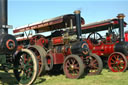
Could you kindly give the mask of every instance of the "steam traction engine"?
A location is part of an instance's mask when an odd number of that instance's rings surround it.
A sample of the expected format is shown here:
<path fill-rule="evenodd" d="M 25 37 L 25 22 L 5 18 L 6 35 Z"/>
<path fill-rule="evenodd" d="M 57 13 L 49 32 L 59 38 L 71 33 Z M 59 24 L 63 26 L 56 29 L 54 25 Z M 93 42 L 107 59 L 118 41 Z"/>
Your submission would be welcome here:
<path fill-rule="evenodd" d="M 12 65 L 8 62 L 12 62 L 10 61 L 12 60 L 10 56 L 12 56 L 12 54 L 16 51 L 17 45 L 17 43 L 15 37 L 9 34 L 8 33 L 8 28 L 9 26 L 7 24 L 7 5 L 6 7 L 7 3 L 6 0 L 1 0 L 0 3 L 0 58 L 1 70 L 2 68 L 6 70 L 6 66 L 11 67 L 8 65 Z M 7 64 L 6 62 L 7 60 Z"/>
<path fill-rule="evenodd" d="M 9 69 L 13 69 L 14 71 L 15 76 L 19 83 L 19 84 L 24 85 L 22 84 L 27 85 L 29 85 L 33 83 L 36 78 L 36 77 L 38 70 L 38 66 L 36 58 L 34 54 L 28 49 L 23 49 L 19 51 L 16 52 L 17 48 L 17 42 L 14 36 L 13 36 L 9 34 L 8 35 L 8 30 L 9 26 L 7 24 L 7 0 L 0 0 L 0 70 L 4 70 L 6 73 Z M 24 59 L 27 58 L 24 62 L 23 61 L 22 59 Z M 29 69 L 28 65 L 32 65 L 31 66 Z M 25 67 L 23 64 L 24 63 L 26 63 Z"/>
<path fill-rule="evenodd" d="M 119 18 L 110 19 L 99 22 L 94 23 L 86 25 L 82 27 L 83 33 L 89 33 L 88 37 L 84 40 L 88 43 L 90 50 L 91 48 L 92 53 L 95 53 L 101 57 L 104 62 L 107 61 L 108 66 L 111 71 L 116 72 L 121 72 L 125 71 L 127 67 L 128 53 L 128 43 L 126 37 L 127 39 L 127 34 L 125 34 L 126 36 L 124 37 L 124 26 L 126 26 L 126 22 L 125 24 L 124 19 L 125 16 L 123 14 L 119 14 L 117 17 Z M 100 33 L 97 32 L 102 31 L 104 31 L 107 30 L 109 31 L 107 32 L 105 37 L 101 36 Z M 117 33 L 113 30 L 116 29 L 119 28 L 118 33 L 120 34 L 115 34 Z M 103 33 L 105 32 L 101 32 Z"/>
<path fill-rule="evenodd" d="M 84 24 L 84 19 L 80 17 L 80 11 L 75 11 L 74 14 L 70 14 L 54 18 L 49 20 L 45 20 L 39 23 L 34 24 L 23 27 L 18 28 L 13 31 L 15 33 L 23 32 L 28 31 L 30 35 L 33 32 L 30 32 L 30 31 L 34 30 L 37 33 L 52 31 L 50 36 L 44 36 L 40 34 L 37 34 L 33 36 L 27 36 L 27 38 L 17 38 L 18 43 L 19 47 L 27 48 L 32 50 L 36 55 L 37 59 L 38 57 L 39 65 L 39 74 L 37 75 L 41 75 L 41 73 L 49 72 L 55 70 L 60 70 L 62 67 L 65 74 L 68 78 L 79 78 L 86 72 L 89 74 L 87 75 L 100 74 L 103 66 L 100 57 L 95 54 L 93 54 L 90 52 L 89 51 L 88 44 L 84 41 L 82 39 L 81 34 L 81 23 Z M 73 26 L 76 26 L 76 29 L 74 30 Z M 89 69 L 86 69 L 86 67 L 89 67 Z M 44 68 L 46 69 L 42 69 L 42 67 Z M 23 43 L 24 41 L 25 43 L 25 44 Z"/>

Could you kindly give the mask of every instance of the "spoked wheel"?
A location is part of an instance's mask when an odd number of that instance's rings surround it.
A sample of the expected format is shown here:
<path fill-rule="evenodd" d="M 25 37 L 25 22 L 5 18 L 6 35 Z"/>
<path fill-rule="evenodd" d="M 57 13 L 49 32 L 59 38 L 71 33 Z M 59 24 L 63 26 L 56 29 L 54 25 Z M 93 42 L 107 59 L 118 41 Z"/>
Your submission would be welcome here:
<path fill-rule="evenodd" d="M 35 54 L 37 58 L 39 66 L 39 69 L 38 76 L 41 76 L 41 74 L 45 73 L 45 61 L 46 51 L 44 50 L 45 49 L 37 45 L 32 45 L 27 48 L 31 50 L 35 53 Z"/>
<path fill-rule="evenodd" d="M 34 53 L 28 49 L 23 49 L 17 54 L 19 55 L 15 56 L 14 67 L 14 74 L 20 85 L 30 85 L 36 80 L 38 71 L 38 63 Z"/>
<path fill-rule="evenodd" d="M 108 59 L 108 63 L 109 69 L 113 72 L 124 72 L 126 70 L 127 66 L 127 59 L 125 55 L 119 52 L 115 52 L 111 54 Z"/>
<path fill-rule="evenodd" d="M 75 55 L 69 55 L 69 57 L 68 55 L 64 61 L 63 65 L 63 69 L 66 76 L 67 77 L 72 79 L 76 79 L 82 77 L 82 76 L 84 73 L 84 67 L 85 67 L 82 60 L 79 56 Z"/>
<path fill-rule="evenodd" d="M 91 53 L 89 54 L 91 55 L 86 57 L 87 61 L 86 59 L 87 63 L 87 74 L 90 75 L 96 75 L 101 73 L 103 68 L 103 63 L 101 59 L 98 55 Z"/>

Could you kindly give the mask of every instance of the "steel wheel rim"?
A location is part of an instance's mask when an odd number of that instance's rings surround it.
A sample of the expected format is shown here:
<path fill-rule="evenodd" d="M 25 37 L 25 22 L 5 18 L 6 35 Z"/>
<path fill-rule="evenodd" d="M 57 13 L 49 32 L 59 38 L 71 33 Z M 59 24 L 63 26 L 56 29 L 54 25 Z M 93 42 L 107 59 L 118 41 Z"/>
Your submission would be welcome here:
<path fill-rule="evenodd" d="M 117 53 L 116 54 L 112 54 L 109 58 L 108 63 L 108 65 L 111 71 L 116 72 L 123 72 L 125 70 L 126 66 L 127 63 L 126 63 L 124 58 L 125 56 Z M 124 56 L 124 57 L 123 58 L 123 56 Z"/>

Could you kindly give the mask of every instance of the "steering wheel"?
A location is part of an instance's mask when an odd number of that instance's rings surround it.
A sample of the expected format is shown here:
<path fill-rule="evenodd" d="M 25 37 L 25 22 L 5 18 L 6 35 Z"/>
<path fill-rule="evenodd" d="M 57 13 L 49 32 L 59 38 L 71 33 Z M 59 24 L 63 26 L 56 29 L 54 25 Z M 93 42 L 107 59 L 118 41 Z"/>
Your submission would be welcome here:
<path fill-rule="evenodd" d="M 86 38 L 88 39 L 101 40 L 102 38 L 102 37 L 99 33 L 96 32 L 89 34 L 90 35 Z"/>

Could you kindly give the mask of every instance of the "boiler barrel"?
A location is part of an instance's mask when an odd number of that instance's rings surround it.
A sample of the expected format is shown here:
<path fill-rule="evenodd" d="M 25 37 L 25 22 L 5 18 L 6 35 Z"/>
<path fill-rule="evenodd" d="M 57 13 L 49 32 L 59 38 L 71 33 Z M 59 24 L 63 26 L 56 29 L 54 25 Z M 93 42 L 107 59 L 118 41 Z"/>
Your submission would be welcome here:
<path fill-rule="evenodd" d="M 78 41 L 76 42 L 71 44 L 71 53 L 74 54 L 79 54 L 88 55 L 89 51 L 88 44 L 84 41 Z"/>

